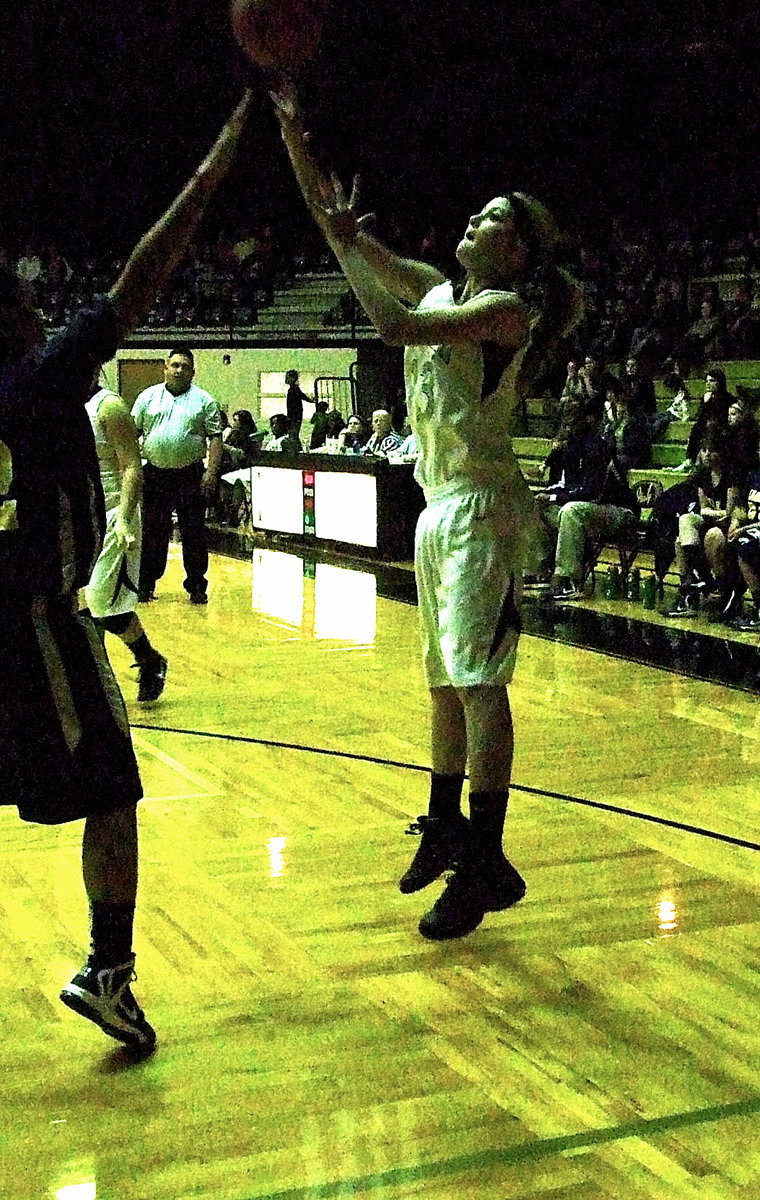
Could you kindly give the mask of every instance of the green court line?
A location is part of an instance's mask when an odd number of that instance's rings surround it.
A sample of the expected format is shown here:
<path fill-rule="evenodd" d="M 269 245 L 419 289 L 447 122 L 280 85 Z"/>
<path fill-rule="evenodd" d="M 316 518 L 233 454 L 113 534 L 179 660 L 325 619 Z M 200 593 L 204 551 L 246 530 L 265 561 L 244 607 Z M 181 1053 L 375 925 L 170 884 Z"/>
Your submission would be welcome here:
<path fill-rule="evenodd" d="M 362 1176 L 299 1187 L 249 1193 L 245 1200 L 341 1200 L 382 1189 L 412 1185 L 467 1172 L 475 1173 L 501 1166 L 508 1167 L 527 1162 L 534 1163 L 569 1151 L 590 1150 L 597 1146 L 633 1138 L 643 1138 L 731 1118 L 752 1116 L 760 1113 L 760 1096 L 746 1100 L 653 1118 L 635 1120 L 625 1124 L 534 1141 L 524 1142 L 512 1147 L 487 1149 L 428 1163 L 398 1167 Z"/>

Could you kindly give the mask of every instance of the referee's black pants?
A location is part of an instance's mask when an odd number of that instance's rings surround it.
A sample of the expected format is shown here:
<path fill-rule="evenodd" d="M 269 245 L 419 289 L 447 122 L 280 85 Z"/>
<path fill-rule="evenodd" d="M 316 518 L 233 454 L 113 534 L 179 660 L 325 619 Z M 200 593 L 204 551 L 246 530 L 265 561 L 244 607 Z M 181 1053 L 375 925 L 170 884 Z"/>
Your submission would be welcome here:
<path fill-rule="evenodd" d="M 169 544 L 172 532 L 172 512 L 177 513 L 185 573 L 184 586 L 188 593 L 207 592 L 208 553 L 205 521 L 206 501 L 201 491 L 201 482 L 204 472 L 203 464 L 199 462 L 183 468 L 158 468 L 147 462 L 143 469 L 143 537 L 139 587 L 141 592 L 152 591 L 166 569 Z"/>

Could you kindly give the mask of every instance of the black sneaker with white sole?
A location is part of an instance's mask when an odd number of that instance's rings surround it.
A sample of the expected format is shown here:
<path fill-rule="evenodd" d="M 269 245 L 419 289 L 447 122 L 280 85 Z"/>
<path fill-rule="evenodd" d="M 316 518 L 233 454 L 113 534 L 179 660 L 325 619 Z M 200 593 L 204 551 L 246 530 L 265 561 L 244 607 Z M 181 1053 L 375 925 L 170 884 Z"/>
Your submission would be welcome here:
<path fill-rule="evenodd" d="M 134 965 L 135 960 L 133 955 L 127 962 L 110 968 L 99 968 L 89 960 L 60 993 L 60 999 L 69 1008 L 98 1025 L 107 1035 L 136 1050 L 147 1052 L 155 1047 L 156 1035 L 133 996 L 130 985 L 135 978 Z"/>
<path fill-rule="evenodd" d="M 735 630 L 743 632 L 760 632 L 760 610 L 752 607 L 749 611 L 741 613 L 733 618 L 730 622 L 730 627 Z"/>
<path fill-rule="evenodd" d="M 506 858 L 502 857 L 501 861 L 487 865 L 463 861 L 456 864 L 444 890 L 433 906 L 419 921 L 419 933 L 428 940 L 443 940 L 466 936 L 479 926 L 487 912 L 507 909 L 523 898 L 526 892 L 526 882 Z"/>
<path fill-rule="evenodd" d="M 137 702 L 149 702 L 157 700 L 163 692 L 168 668 L 168 660 L 157 651 L 147 662 L 139 664 L 138 689 Z"/>
<path fill-rule="evenodd" d="M 687 618 L 696 617 L 698 613 L 699 602 L 697 597 L 692 594 L 679 596 L 674 605 L 663 614 L 671 618 Z"/>

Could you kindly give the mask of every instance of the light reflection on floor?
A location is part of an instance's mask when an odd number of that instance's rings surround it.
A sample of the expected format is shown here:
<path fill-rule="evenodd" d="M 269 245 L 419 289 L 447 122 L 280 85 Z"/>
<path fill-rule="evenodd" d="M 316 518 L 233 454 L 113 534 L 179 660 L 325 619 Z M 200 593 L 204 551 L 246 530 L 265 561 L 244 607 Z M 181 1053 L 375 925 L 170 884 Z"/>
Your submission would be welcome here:
<path fill-rule="evenodd" d="M 335 640 L 362 645 L 374 645 L 377 622 L 377 583 L 375 574 L 325 563 L 311 563 L 298 555 L 267 549 L 256 549 L 253 554 L 252 569 L 252 611 L 302 632 L 303 636 L 321 640 Z"/>

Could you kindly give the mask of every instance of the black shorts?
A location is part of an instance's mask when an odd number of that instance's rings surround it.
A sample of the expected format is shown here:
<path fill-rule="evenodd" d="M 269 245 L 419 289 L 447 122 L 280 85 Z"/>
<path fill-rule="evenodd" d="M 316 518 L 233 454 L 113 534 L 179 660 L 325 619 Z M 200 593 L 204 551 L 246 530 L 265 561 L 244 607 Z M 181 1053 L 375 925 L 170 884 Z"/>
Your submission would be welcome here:
<path fill-rule="evenodd" d="M 58 824 L 135 805 L 143 794 L 122 697 L 89 613 L 78 613 L 72 597 L 53 598 L 37 597 L 20 603 L 0 603 L 0 804 L 15 804 L 22 819 L 45 824 Z"/>

